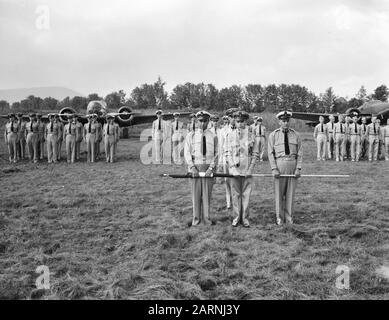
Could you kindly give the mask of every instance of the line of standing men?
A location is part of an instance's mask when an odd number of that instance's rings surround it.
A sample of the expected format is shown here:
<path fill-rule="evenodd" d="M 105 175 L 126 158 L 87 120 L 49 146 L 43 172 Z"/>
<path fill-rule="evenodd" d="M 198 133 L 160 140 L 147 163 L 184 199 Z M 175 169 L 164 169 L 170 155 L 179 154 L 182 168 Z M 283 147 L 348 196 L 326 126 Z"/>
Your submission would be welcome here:
<path fill-rule="evenodd" d="M 4 137 L 9 153 L 9 161 L 15 163 L 19 160 L 23 160 L 27 158 L 34 163 L 44 159 L 44 146 L 46 141 L 48 163 L 56 163 L 61 160 L 61 154 L 62 142 L 65 142 L 66 156 L 67 163 L 73 163 L 80 159 L 81 142 L 84 141 L 86 145 L 88 162 L 95 162 L 98 158 L 100 154 L 100 142 L 104 141 L 105 154 L 106 162 L 114 162 L 119 138 L 119 125 L 113 122 L 114 117 L 110 115 L 107 116 L 107 122 L 102 126 L 97 120 L 97 114 L 88 115 L 88 122 L 83 126 L 76 115 L 70 117 L 68 123 L 65 124 L 60 121 L 58 114 L 48 114 L 49 123 L 46 124 L 41 121 L 41 115 L 31 114 L 29 115 L 29 121 L 25 122 L 22 114 L 8 114 L 9 121 L 6 123 Z M 26 156 L 26 146 L 28 151 Z"/>
<path fill-rule="evenodd" d="M 351 118 L 347 116 L 339 115 L 339 121 L 335 124 L 333 115 L 329 116 L 330 121 L 325 124 L 322 115 L 319 119 L 319 123 L 314 130 L 314 135 L 317 145 L 317 161 L 326 161 L 326 154 L 328 151 L 328 159 L 333 159 L 340 161 L 350 158 L 352 162 L 357 162 L 367 157 L 369 161 L 378 161 L 381 153 L 385 155 L 385 160 L 389 161 L 389 118 L 385 127 L 381 127 L 380 120 L 376 117 L 372 117 L 371 122 L 368 126 L 366 117 L 361 118 L 362 123 L 358 125 L 358 114 L 354 113 Z"/>

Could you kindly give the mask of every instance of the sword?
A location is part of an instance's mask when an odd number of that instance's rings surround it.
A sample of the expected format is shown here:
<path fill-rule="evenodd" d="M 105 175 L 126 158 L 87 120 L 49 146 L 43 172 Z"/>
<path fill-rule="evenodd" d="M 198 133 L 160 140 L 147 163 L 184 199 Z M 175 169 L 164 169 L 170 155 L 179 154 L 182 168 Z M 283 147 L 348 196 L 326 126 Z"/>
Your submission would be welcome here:
<path fill-rule="evenodd" d="M 228 174 L 220 173 L 215 173 L 210 176 L 205 176 L 205 172 L 199 172 L 197 177 L 192 177 L 192 173 L 182 174 L 162 174 L 159 176 L 163 177 L 178 178 L 219 178 L 217 177 L 225 178 L 248 177 L 254 177 L 252 178 L 261 177 L 273 177 L 273 175 L 271 174 L 259 174 L 243 175 L 239 175 L 237 176 Z M 349 175 L 338 175 L 316 174 L 303 174 L 299 176 L 301 177 L 308 178 L 347 178 L 351 176 Z M 284 178 L 285 177 L 292 177 L 296 178 L 296 175 L 292 174 L 282 174 L 278 177 Z"/>

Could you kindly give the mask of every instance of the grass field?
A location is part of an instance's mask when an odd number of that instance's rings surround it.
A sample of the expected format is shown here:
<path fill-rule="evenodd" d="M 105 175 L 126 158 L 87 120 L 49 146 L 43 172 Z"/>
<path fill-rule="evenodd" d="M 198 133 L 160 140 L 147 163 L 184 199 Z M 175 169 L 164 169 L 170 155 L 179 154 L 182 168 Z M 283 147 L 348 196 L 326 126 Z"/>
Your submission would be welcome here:
<path fill-rule="evenodd" d="M 294 225 L 282 227 L 275 226 L 272 178 L 258 179 L 251 198 L 251 229 L 231 228 L 230 223 L 231 212 L 226 210 L 223 184 L 214 185 L 212 205 L 212 217 L 217 223 L 213 226 L 187 227 L 192 214 L 189 181 L 158 177 L 160 173 L 184 172 L 184 166 L 144 165 L 139 161 L 139 152 L 144 143 L 135 138 L 119 142 L 118 163 L 108 164 L 102 161 L 92 164 L 83 162 L 69 165 L 63 161 L 57 165 L 22 163 L 9 166 L 4 142 L 0 142 L 0 299 L 297 299 L 389 299 L 388 271 L 389 267 L 389 163 L 316 162 L 314 141 L 311 132 L 302 133 L 304 152 L 303 173 L 350 174 L 350 179 L 300 179 L 296 196 Z M 350 290 L 340 290 L 335 287 L 337 265 L 347 265 L 350 269 Z M 40 265 L 47 265 L 50 270 L 50 290 L 35 289 L 36 269 Z M 270 172 L 268 161 L 256 166 L 256 172 Z"/>

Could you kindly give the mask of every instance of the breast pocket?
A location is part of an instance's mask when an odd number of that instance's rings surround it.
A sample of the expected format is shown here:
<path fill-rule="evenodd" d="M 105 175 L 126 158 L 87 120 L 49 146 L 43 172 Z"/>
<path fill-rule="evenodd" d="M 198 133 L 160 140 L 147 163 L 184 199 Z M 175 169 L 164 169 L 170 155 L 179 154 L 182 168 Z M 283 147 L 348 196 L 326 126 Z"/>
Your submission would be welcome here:
<path fill-rule="evenodd" d="M 289 139 L 289 143 L 290 153 L 295 154 L 297 154 L 297 138 L 295 137 L 293 137 Z"/>

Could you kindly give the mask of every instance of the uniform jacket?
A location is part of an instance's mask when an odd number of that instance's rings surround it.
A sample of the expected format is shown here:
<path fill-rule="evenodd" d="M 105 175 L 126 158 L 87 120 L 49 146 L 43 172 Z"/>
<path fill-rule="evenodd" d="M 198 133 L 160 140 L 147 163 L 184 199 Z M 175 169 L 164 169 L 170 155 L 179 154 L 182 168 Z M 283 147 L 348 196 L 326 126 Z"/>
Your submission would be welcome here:
<path fill-rule="evenodd" d="M 314 133 L 314 137 L 316 140 L 319 134 L 324 134 L 327 138 L 328 136 L 328 129 L 327 125 L 323 123 L 324 124 L 319 123 L 319 124 L 315 126 Z"/>

